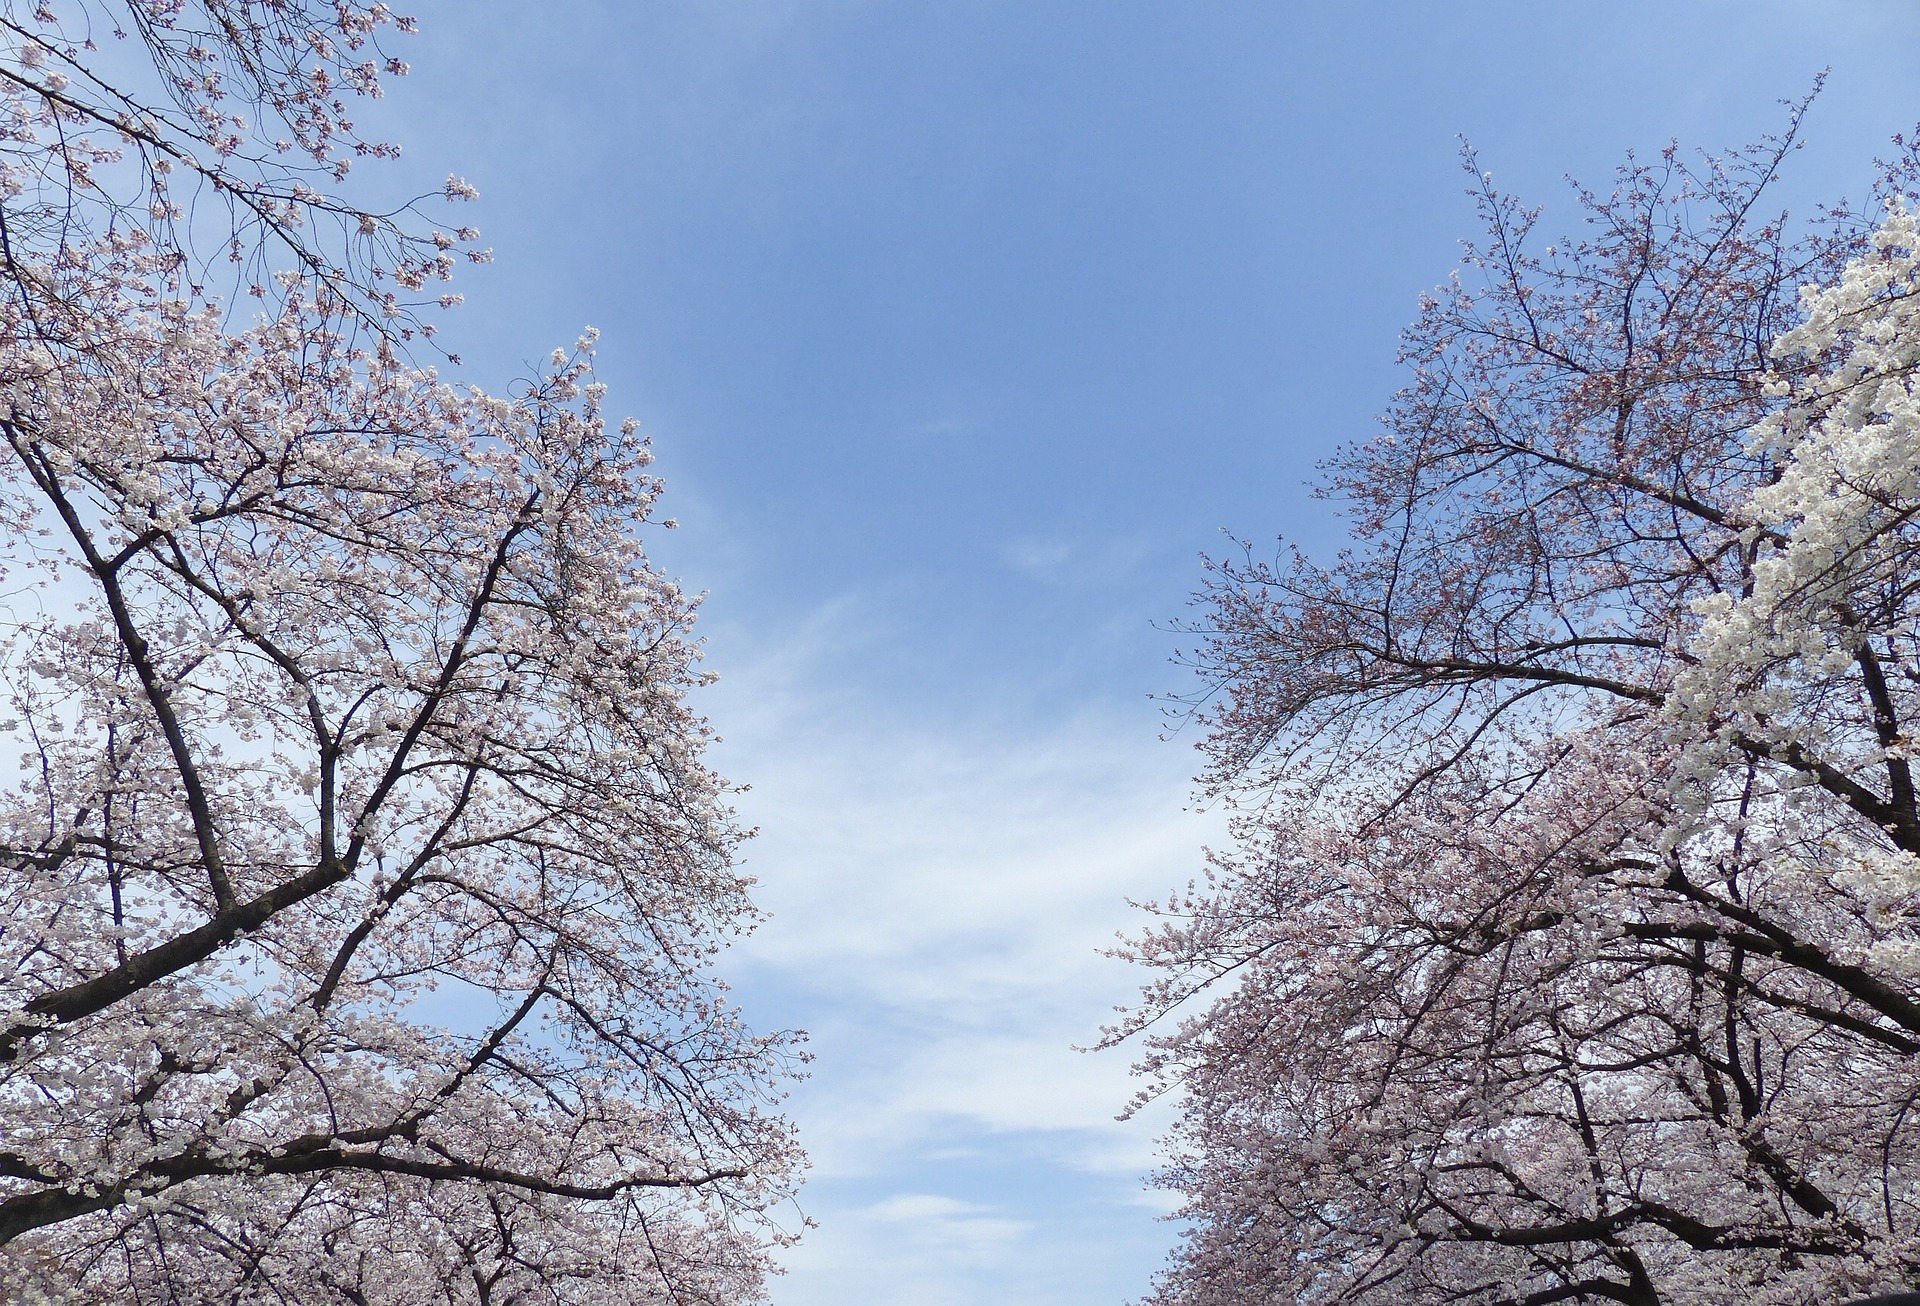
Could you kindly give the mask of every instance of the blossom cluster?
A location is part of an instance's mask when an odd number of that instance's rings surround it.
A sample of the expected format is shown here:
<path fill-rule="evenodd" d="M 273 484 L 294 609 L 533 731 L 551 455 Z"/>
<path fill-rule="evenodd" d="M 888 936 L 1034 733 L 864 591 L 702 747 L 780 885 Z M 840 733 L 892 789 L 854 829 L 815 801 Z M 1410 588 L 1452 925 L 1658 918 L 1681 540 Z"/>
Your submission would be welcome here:
<path fill-rule="evenodd" d="M 1295 555 L 1216 562 L 1195 629 L 1210 792 L 1235 806 L 1237 844 L 1123 950 L 1157 974 L 1112 1038 L 1143 1037 L 1146 1095 L 1179 1094 L 1182 1111 L 1160 1182 L 1180 1196 L 1187 1234 L 1154 1299 L 1157 1304 L 1632 1301 L 1801 1303 L 1907 1286 L 1920 1277 L 1920 861 L 1920 812 L 1910 767 L 1920 676 L 1914 605 L 1920 566 L 1920 231 L 1912 212 L 1916 159 L 1888 171 L 1877 220 L 1836 208 L 1810 230 L 1765 215 L 1764 197 L 1794 142 L 1792 135 L 1690 167 L 1676 152 L 1625 167 L 1612 194 L 1579 193 L 1591 234 L 1535 250 L 1539 218 L 1474 170 L 1488 232 L 1453 282 L 1427 297 L 1403 353 L 1413 375 L 1378 436 L 1335 459 L 1327 490 L 1351 509 L 1356 546 L 1327 567 Z"/>
<path fill-rule="evenodd" d="M 377 54 L 376 36 L 410 26 L 383 6 L 291 0 L 51 0 L 0 22 L 0 185 L 7 207 L 0 295 L 0 796 L 0 1301 L 171 1303 L 734 1302 L 758 1299 L 800 1159 L 776 1101 L 801 1055 L 794 1037 L 748 1030 L 712 964 L 757 918 L 732 856 L 740 835 L 688 694 L 702 683 L 692 598 L 651 563 L 643 543 L 661 486 L 635 424 L 606 420 L 590 332 L 507 395 L 453 383 L 406 352 L 422 338 L 404 295 L 445 280 L 475 231 L 414 231 L 409 212 L 369 216 L 328 192 L 354 158 L 391 152 L 355 136 L 345 105 L 405 68 Z M 151 55 L 152 86 L 113 87 L 92 52 L 112 35 Z M 227 223 L 188 217 L 187 187 L 223 200 Z M 238 271 L 225 299 L 209 279 L 224 258 Z"/>

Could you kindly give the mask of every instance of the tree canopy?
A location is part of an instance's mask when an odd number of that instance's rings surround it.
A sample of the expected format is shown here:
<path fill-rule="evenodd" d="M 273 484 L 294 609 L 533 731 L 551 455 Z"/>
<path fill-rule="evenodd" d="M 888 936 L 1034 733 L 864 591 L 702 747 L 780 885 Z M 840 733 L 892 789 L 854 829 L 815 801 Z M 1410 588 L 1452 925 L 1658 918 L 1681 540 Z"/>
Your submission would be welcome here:
<path fill-rule="evenodd" d="M 1765 208 L 1794 133 L 1753 148 L 1691 161 L 1676 150 L 1622 168 L 1611 193 L 1577 192 L 1584 228 L 1548 243 L 1530 210 L 1474 172 L 1486 235 L 1405 336 L 1409 380 L 1377 435 L 1334 460 L 1324 490 L 1351 513 L 1354 546 L 1329 564 L 1245 553 L 1213 563 L 1195 630 L 1210 791 L 1235 805 L 1236 842 L 1126 950 L 1161 974 L 1113 1037 L 1147 1030 L 1147 1091 L 1185 1094 L 1162 1184 L 1182 1196 L 1186 1238 L 1155 1294 L 1160 1306 L 1250 1302 L 1805 1302 L 1913 1282 L 1917 1251 L 1920 827 L 1910 760 L 1920 681 L 1916 628 L 1920 495 L 1920 234 L 1911 206 L 1911 160 L 1885 170 L 1877 218 L 1837 208 L 1802 226 Z"/>
<path fill-rule="evenodd" d="M 0 1300 L 202 1303 L 727 1302 L 756 1299 L 799 1157 L 774 1104 L 798 1054 L 792 1037 L 749 1032 L 711 969 L 715 954 L 756 918 L 731 856 L 740 836 L 687 693 L 701 683 L 691 598 L 649 562 L 643 543 L 660 486 L 636 426 L 605 419 L 590 333 L 504 397 L 452 384 L 406 355 L 433 327 L 427 290 L 478 233 L 427 228 L 420 206 L 371 215 L 332 194 L 354 158 L 392 152 L 355 135 L 346 107 L 404 69 L 375 39 L 407 25 L 384 8 L 289 0 L 128 0 L 1 9 L 0 380 L 5 768 L 0 795 Z"/>

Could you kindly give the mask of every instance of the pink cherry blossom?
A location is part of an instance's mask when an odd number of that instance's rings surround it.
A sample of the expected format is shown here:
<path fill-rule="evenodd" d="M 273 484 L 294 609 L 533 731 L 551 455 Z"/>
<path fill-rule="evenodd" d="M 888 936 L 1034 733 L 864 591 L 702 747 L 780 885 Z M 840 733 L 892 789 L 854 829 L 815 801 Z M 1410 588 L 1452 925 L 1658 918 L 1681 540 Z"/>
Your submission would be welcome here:
<path fill-rule="evenodd" d="M 378 36 L 409 26 L 382 6 L 272 0 L 6 5 L 0 164 L 7 246 L 0 290 L 0 568 L 8 596 L 0 643 L 7 764 L 0 813 L 0 1301 L 243 1303 L 756 1301 L 800 1160 L 776 1103 L 800 1053 L 793 1037 L 751 1033 L 712 970 L 719 950 L 754 923 L 726 783 L 701 760 L 710 732 L 686 698 L 702 682 L 691 597 L 650 563 L 643 545 L 660 487 L 636 427 L 604 420 L 591 334 L 506 396 L 454 384 L 404 354 L 420 323 L 405 290 L 448 276 L 453 239 L 331 197 L 351 158 L 392 152 L 355 136 L 345 106 L 379 90 Z M 153 57 L 154 86 L 114 89 L 88 68 L 89 41 L 117 31 Z M 219 222 L 170 198 L 192 189 L 222 201 Z"/>
<path fill-rule="evenodd" d="M 1337 457 L 1324 484 L 1350 512 L 1355 545 L 1331 564 L 1238 557 L 1214 564 L 1195 631 L 1210 792 L 1235 808 L 1237 843 L 1123 950 L 1159 974 L 1111 1037 L 1145 1039 L 1146 1095 L 1178 1094 L 1182 1112 L 1159 1183 L 1181 1196 L 1185 1239 L 1154 1295 L 1159 1306 L 1264 1302 L 1687 1303 L 1831 1301 L 1920 1279 L 1920 957 L 1920 820 L 1908 760 L 1920 695 L 1914 576 L 1920 576 L 1914 366 L 1920 350 L 1912 159 L 1886 173 L 1883 222 L 1838 209 L 1799 233 L 1764 207 L 1791 134 L 1757 148 L 1690 163 L 1677 151 L 1623 169 L 1611 194 L 1578 193 L 1587 234 L 1532 255 L 1538 217 L 1473 172 L 1487 233 L 1453 283 L 1428 297 L 1403 351 L 1412 375 L 1377 437 Z"/>

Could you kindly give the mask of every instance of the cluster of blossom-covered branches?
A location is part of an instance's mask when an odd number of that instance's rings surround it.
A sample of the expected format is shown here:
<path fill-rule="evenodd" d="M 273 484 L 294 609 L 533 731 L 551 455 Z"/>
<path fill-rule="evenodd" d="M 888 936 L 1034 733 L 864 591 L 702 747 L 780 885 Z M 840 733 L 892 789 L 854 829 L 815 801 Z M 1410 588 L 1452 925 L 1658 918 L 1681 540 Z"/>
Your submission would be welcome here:
<path fill-rule="evenodd" d="M 461 234 L 423 234 L 320 193 L 356 154 L 389 152 L 355 137 L 343 96 L 377 93 L 385 8 L 291 0 L 130 0 L 0 8 L 0 436 L 4 437 L 0 658 L 6 761 L 0 794 L 0 1301 L 250 1302 L 732 1302 L 757 1298 L 798 1156 L 774 1106 L 797 1049 L 745 1029 L 710 968 L 718 949 L 753 922 L 724 783 L 701 762 L 709 731 L 684 698 L 700 681 L 690 598 L 649 563 L 639 539 L 659 489 L 633 425 L 605 421 L 589 335 L 506 399 L 452 385 L 398 353 L 416 324 L 403 294 L 445 274 Z M 250 271 L 254 320 L 209 288 L 221 257 Z M 221 202 L 216 220 L 179 200 L 182 175 Z M 145 101 L 102 69 L 145 68 L 157 98 Z"/>
<path fill-rule="evenodd" d="M 1356 546 L 1325 568 L 1301 556 L 1216 563 L 1197 625 L 1211 791 L 1235 803 L 1238 843 L 1126 950 L 1161 973 L 1116 1037 L 1147 1029 L 1149 1090 L 1185 1093 L 1162 1183 L 1183 1196 L 1187 1235 L 1155 1298 L 1163 1306 L 1300 1302 L 1802 1302 L 1920 1281 L 1920 817 L 1909 763 L 1920 681 L 1915 583 L 1920 576 L 1920 245 L 1905 166 L 1888 170 L 1878 222 L 1834 210 L 1799 234 L 1763 208 L 1792 134 L 1757 148 L 1688 165 L 1676 152 L 1624 168 L 1611 195 L 1580 194 L 1586 232 L 1541 248 L 1535 213 L 1479 182 L 1489 239 L 1468 248 L 1465 275 L 1428 299 L 1404 351 L 1413 375 L 1378 436 L 1332 463 L 1327 491 L 1351 509 Z"/>
<path fill-rule="evenodd" d="M 362 136 L 350 115 L 355 101 L 381 97 L 384 79 L 405 75 L 408 66 L 382 49 L 382 37 L 415 29 L 384 4 L 280 0 L 14 0 L 0 7 L 0 182 L 7 200 L 0 246 L 8 265 L 104 242 L 135 243 L 169 264 L 185 293 L 224 296 L 229 311 L 254 299 L 275 300 L 288 272 L 329 295 L 350 318 L 398 341 L 435 333 L 425 308 L 451 305 L 459 296 L 432 289 L 449 280 L 459 259 L 486 261 L 477 231 L 463 224 L 426 225 L 419 200 L 373 210 L 338 192 L 356 158 L 394 158 L 397 146 Z M 474 188 L 450 176 L 441 191 L 446 200 L 472 200 Z"/>

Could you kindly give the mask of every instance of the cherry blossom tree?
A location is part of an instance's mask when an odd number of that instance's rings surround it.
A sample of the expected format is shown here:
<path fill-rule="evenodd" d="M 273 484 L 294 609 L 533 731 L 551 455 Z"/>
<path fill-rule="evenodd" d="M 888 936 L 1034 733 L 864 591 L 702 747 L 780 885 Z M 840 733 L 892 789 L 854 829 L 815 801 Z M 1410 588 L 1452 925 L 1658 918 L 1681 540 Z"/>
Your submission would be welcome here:
<path fill-rule="evenodd" d="M 1182 1196 L 1186 1236 L 1154 1299 L 1161 1306 L 1300 1302 L 1804 1302 L 1920 1283 L 1920 823 L 1909 759 L 1920 690 L 1915 603 L 1920 567 L 1920 245 L 1908 161 L 1885 172 L 1877 223 L 1837 208 L 1800 231 L 1763 209 L 1793 132 L 1758 147 L 1689 164 L 1676 151 L 1623 169 L 1611 194 L 1578 193 L 1586 234 L 1540 247 L 1538 216 L 1475 175 L 1487 240 L 1468 247 L 1462 275 L 1428 299 L 1404 346 L 1412 377 L 1377 436 L 1333 461 L 1325 491 L 1349 508 L 1356 545 L 1331 565 L 1241 556 L 1213 564 L 1197 632 L 1210 792 L 1234 804 L 1237 843 L 1125 950 L 1160 973 L 1112 1038 L 1145 1033 L 1147 1092 L 1185 1095 L 1162 1184 Z"/>
<path fill-rule="evenodd" d="M 476 235 L 418 230 L 419 208 L 367 215 L 324 191 L 357 155 L 391 153 L 354 135 L 342 95 L 378 93 L 377 34 L 405 25 L 382 7 L 295 0 L 133 0 L 0 9 L 1 476 L 5 762 L 0 818 L 0 1301 L 226 1303 L 736 1302 L 757 1299 L 800 1159 L 775 1106 L 797 1047 L 746 1029 L 711 969 L 718 950 L 754 922 L 724 782 L 701 761 L 710 732 L 685 699 L 701 681 L 691 598 L 649 562 L 642 543 L 660 487 L 634 425 L 605 420 L 589 334 L 504 398 L 452 384 L 406 355 L 432 324 L 421 292 Z M 214 294 L 219 268 L 236 268 L 237 301 Z M 154 99 L 113 80 L 147 70 Z"/>

